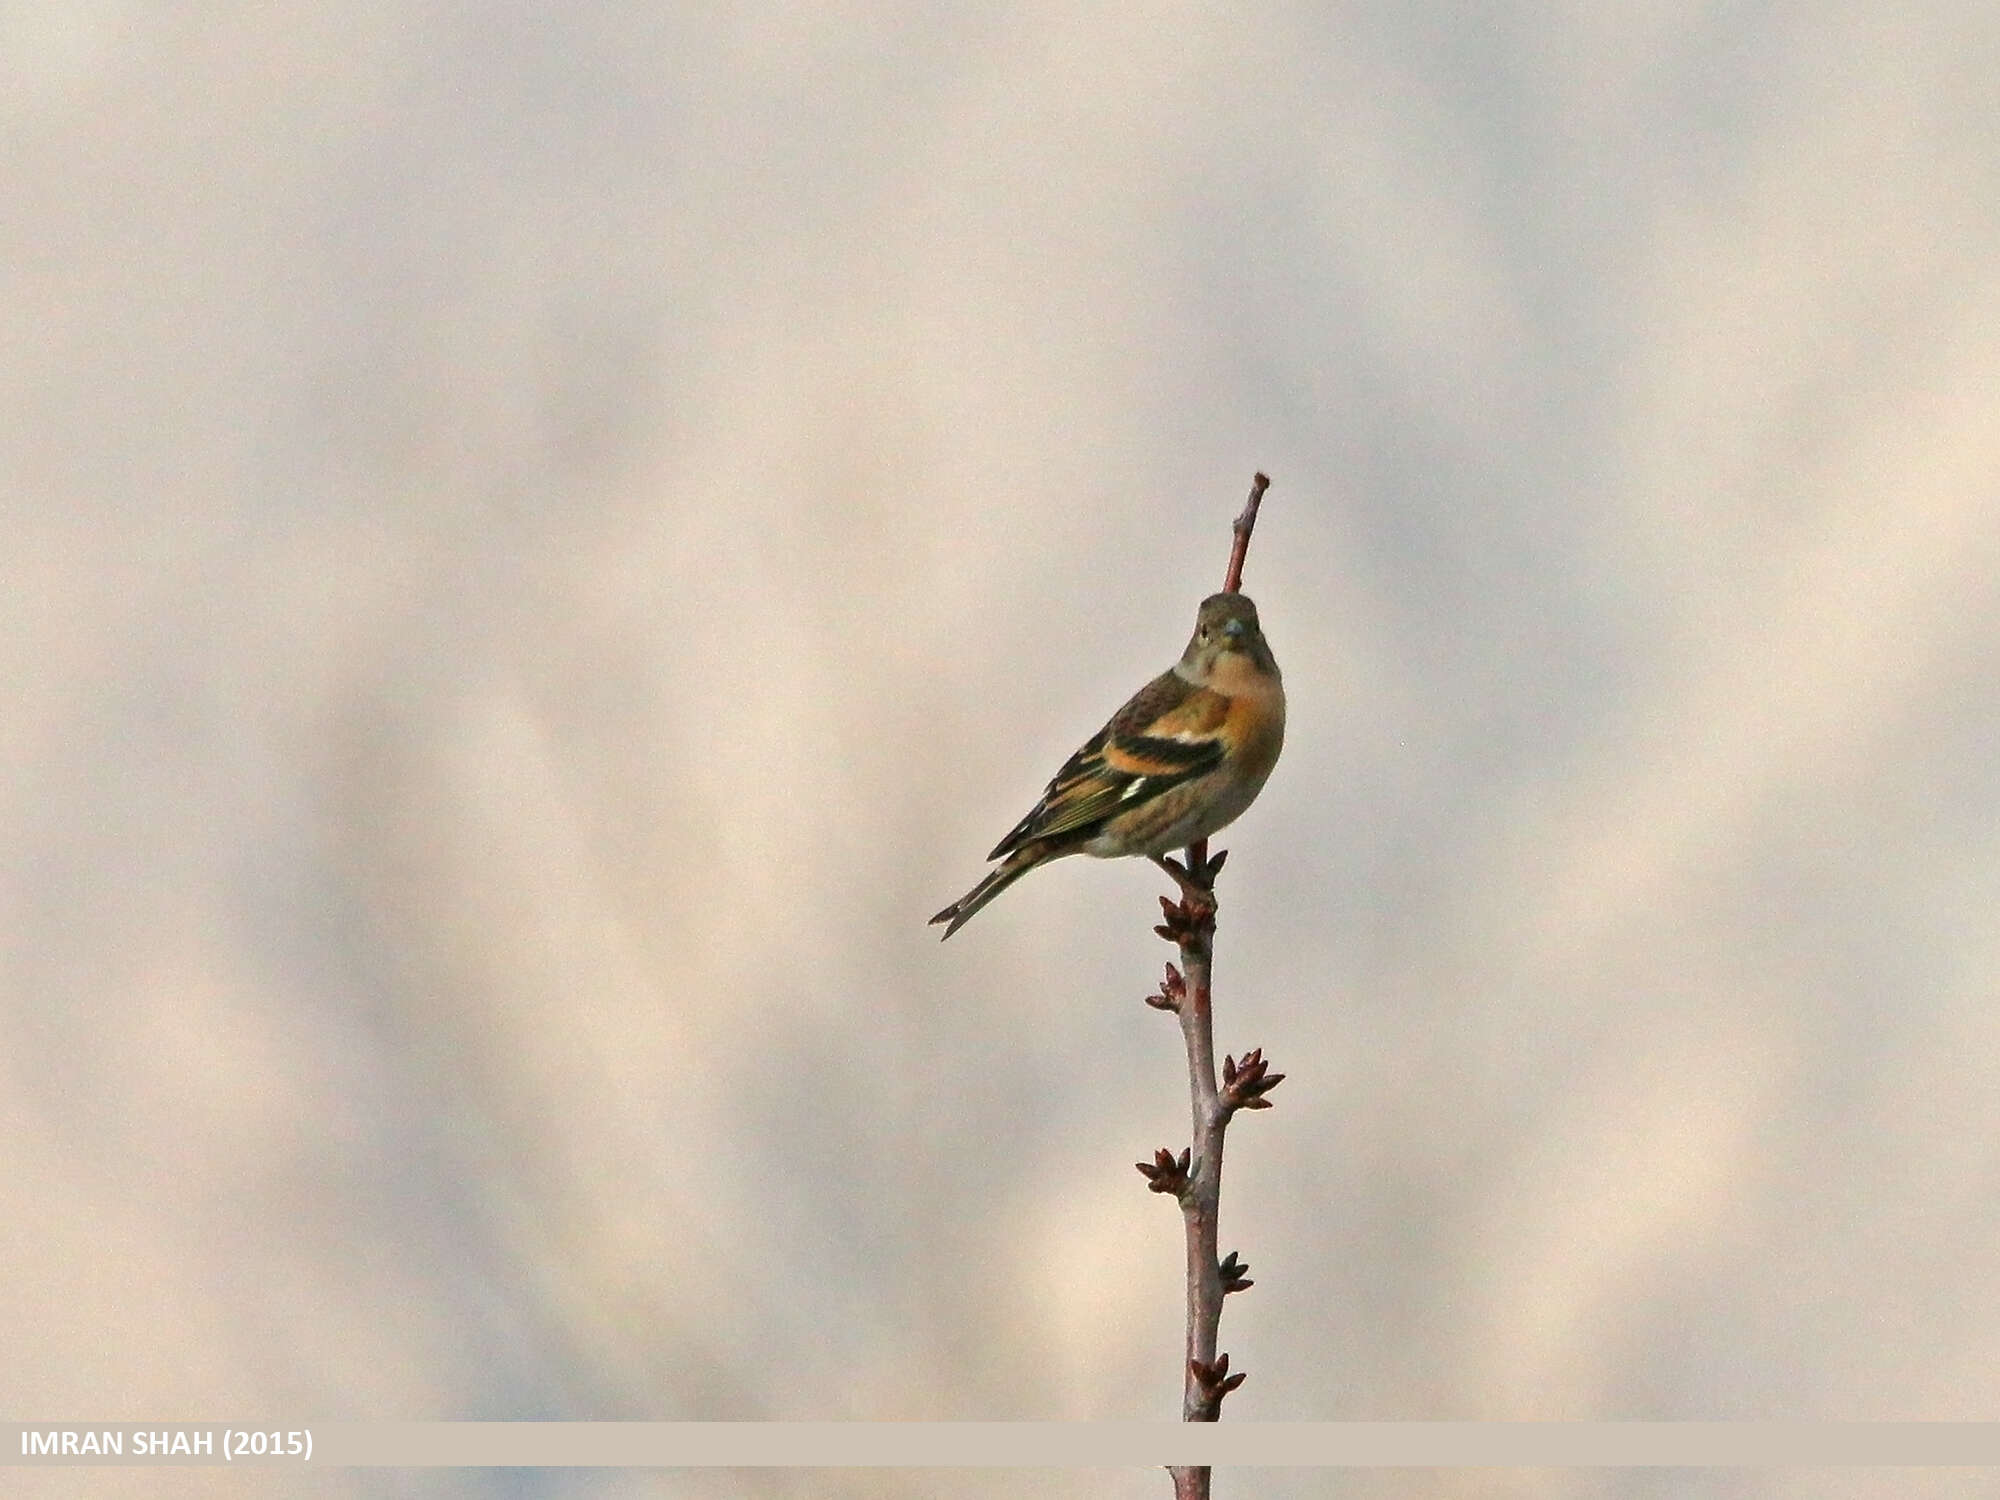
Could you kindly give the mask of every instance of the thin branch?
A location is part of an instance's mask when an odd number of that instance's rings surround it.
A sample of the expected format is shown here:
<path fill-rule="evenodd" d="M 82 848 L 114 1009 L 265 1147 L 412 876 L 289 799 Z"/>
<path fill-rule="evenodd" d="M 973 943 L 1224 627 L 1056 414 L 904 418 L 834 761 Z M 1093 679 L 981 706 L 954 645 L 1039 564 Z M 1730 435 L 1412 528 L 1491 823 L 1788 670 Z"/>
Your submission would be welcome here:
<path fill-rule="evenodd" d="M 1215 913 L 1213 882 L 1218 865 L 1207 860 L 1204 847 L 1187 850 L 1187 865 L 1169 859 L 1159 861 L 1186 893 L 1178 903 L 1161 898 L 1168 918 L 1163 931 L 1178 945 L 1184 993 L 1177 1011 L 1187 1056 L 1191 1109 L 1192 1159 L 1180 1197 L 1186 1238 L 1186 1331 L 1183 1421 L 1216 1421 L 1221 1395 L 1202 1374 L 1215 1368 L 1223 1288 L 1220 1263 L 1218 1215 L 1225 1129 L 1228 1117 L 1218 1085 L 1213 1039 L 1211 976 Z"/>
<path fill-rule="evenodd" d="M 1256 521 L 1262 498 L 1270 482 L 1265 474 L 1259 472 L 1254 475 L 1246 505 L 1233 524 L 1233 543 L 1223 585 L 1223 592 L 1240 592 L 1242 571 L 1249 543 Z"/>
<path fill-rule="evenodd" d="M 1164 919 L 1155 932 L 1178 947 L 1178 965 L 1170 963 L 1158 992 L 1147 997 L 1148 1004 L 1178 1016 L 1188 1060 L 1192 1145 L 1178 1154 L 1160 1148 L 1152 1162 L 1136 1164 L 1152 1191 L 1175 1195 L 1183 1212 L 1186 1249 L 1186 1322 L 1183 1421 L 1218 1421 L 1222 1399 L 1242 1384 L 1246 1375 L 1230 1372 L 1228 1355 L 1216 1352 L 1224 1297 L 1252 1286 L 1246 1266 L 1233 1251 L 1224 1259 L 1219 1252 L 1219 1207 L 1225 1131 L 1237 1110 L 1269 1108 L 1268 1094 L 1284 1077 L 1270 1072 L 1260 1049 L 1226 1060 L 1218 1083 L 1213 1036 L 1211 977 L 1217 906 L 1213 887 L 1227 851 L 1209 857 L 1204 839 L 1186 849 L 1183 862 L 1162 856 L 1154 860 L 1177 884 L 1180 900 L 1161 897 Z M 1224 591 L 1239 592 L 1244 561 L 1268 477 L 1256 474 L 1244 511 L 1236 518 Z M 1176 1500 L 1209 1500 L 1211 1473 L 1207 1466 L 1171 1467 Z"/>

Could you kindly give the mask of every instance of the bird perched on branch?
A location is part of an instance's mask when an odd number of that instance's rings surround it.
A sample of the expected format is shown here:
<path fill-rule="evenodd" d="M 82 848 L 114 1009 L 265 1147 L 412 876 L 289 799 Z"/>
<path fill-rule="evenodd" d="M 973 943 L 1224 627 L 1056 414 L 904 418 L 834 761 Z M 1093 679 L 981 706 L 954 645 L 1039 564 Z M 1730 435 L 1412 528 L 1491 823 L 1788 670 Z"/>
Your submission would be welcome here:
<path fill-rule="evenodd" d="M 1098 857 L 1161 856 L 1218 832 L 1249 807 L 1270 774 L 1282 748 L 1285 707 L 1280 671 L 1260 630 L 1255 605 L 1244 594 L 1225 591 L 1202 601 L 1194 632 L 1179 662 L 1134 695 L 1059 771 L 1034 809 L 989 853 L 988 860 L 1004 860 L 964 896 L 929 920 L 946 924 L 945 939 L 1009 885 L 1040 864 L 1078 852 Z"/>

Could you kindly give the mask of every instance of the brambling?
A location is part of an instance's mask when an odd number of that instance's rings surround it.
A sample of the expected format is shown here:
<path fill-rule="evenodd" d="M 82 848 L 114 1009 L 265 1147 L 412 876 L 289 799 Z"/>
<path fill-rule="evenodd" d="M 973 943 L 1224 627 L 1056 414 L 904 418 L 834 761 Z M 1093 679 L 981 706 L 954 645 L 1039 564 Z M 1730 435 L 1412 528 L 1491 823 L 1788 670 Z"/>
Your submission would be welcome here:
<path fill-rule="evenodd" d="M 1032 868 L 1078 852 L 1102 858 L 1163 855 L 1220 831 L 1248 808 L 1268 778 L 1282 747 L 1286 709 L 1280 671 L 1261 632 L 1254 604 L 1242 593 L 1219 593 L 1202 601 L 1192 636 L 1179 662 L 1134 695 L 1058 772 L 1035 807 L 987 856 L 1003 862 L 956 902 L 929 920 L 946 924 L 946 939 L 996 896 Z"/>

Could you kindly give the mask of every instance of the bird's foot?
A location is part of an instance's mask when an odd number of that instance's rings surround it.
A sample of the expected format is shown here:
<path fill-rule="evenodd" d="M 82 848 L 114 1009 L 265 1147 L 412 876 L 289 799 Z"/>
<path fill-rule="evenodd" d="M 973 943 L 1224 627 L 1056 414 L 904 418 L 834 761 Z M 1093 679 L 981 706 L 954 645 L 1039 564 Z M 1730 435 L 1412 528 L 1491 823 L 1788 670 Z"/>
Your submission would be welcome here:
<path fill-rule="evenodd" d="M 1190 846 L 1185 852 L 1185 863 L 1170 856 L 1151 856 L 1153 862 L 1174 880 L 1182 896 L 1178 903 L 1162 896 L 1161 900 L 1166 921 L 1155 930 L 1170 941 L 1179 943 L 1183 938 L 1212 934 L 1217 907 L 1213 890 L 1214 880 L 1226 858 L 1226 850 L 1209 858 L 1205 839 Z"/>

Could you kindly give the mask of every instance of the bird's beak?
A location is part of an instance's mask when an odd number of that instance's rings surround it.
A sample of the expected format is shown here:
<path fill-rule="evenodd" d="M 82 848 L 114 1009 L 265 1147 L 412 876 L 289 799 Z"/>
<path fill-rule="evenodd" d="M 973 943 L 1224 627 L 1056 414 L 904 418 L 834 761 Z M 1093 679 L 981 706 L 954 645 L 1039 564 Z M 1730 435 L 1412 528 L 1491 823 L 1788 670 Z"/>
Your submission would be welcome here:
<path fill-rule="evenodd" d="M 1226 635 L 1239 640 L 1247 636 L 1249 629 L 1247 622 L 1233 618 L 1226 622 L 1223 628 Z"/>

